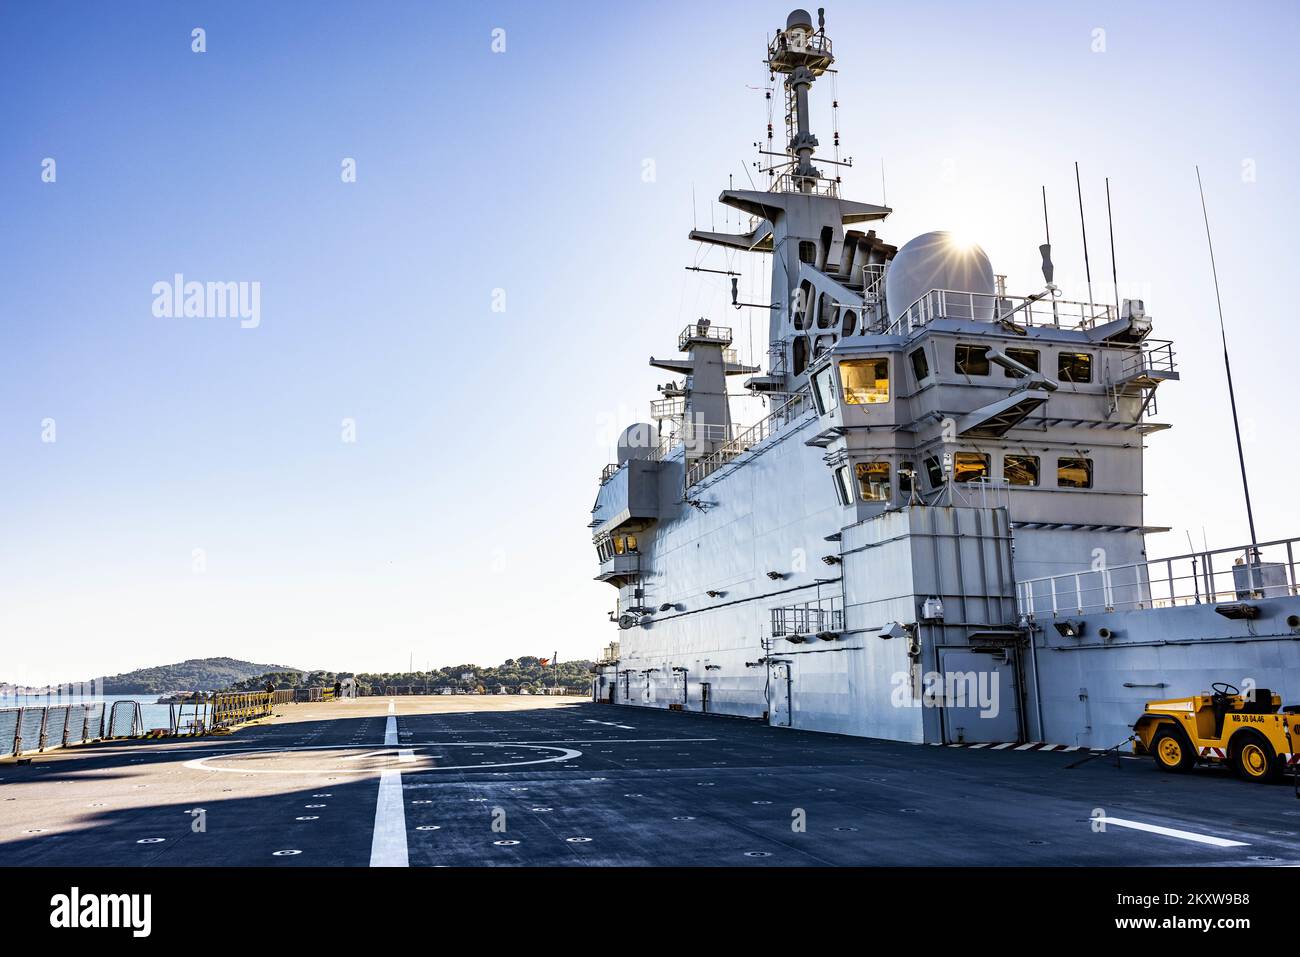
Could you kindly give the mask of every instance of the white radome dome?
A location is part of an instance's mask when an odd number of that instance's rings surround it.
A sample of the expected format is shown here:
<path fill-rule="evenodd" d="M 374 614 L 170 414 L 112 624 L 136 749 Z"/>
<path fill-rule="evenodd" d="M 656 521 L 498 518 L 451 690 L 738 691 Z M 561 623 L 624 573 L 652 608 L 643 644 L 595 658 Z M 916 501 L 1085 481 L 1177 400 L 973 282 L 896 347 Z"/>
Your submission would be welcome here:
<path fill-rule="evenodd" d="M 659 432 L 655 425 L 648 423 L 636 423 L 627 427 L 620 435 L 617 442 L 617 464 L 621 465 L 630 460 L 647 458 L 659 445 Z"/>
<path fill-rule="evenodd" d="M 939 289 L 978 294 L 973 300 L 957 301 L 950 297 L 948 303 L 948 317 L 992 321 L 995 280 L 993 268 L 987 255 L 977 244 L 964 241 L 949 231 L 933 231 L 919 235 L 902 246 L 891 260 L 886 276 L 886 297 L 891 319 L 896 319 L 930 290 Z"/>

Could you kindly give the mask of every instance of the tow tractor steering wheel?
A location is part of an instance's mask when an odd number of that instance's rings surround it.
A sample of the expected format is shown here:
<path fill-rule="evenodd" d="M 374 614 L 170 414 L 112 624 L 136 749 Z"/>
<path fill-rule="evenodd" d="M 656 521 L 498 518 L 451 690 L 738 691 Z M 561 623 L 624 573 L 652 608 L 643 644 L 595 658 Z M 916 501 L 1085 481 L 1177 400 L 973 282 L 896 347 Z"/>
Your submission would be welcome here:
<path fill-rule="evenodd" d="M 1218 699 L 1226 698 L 1239 695 L 1240 691 L 1236 686 L 1223 682 L 1217 682 L 1212 685 L 1213 696 Z"/>

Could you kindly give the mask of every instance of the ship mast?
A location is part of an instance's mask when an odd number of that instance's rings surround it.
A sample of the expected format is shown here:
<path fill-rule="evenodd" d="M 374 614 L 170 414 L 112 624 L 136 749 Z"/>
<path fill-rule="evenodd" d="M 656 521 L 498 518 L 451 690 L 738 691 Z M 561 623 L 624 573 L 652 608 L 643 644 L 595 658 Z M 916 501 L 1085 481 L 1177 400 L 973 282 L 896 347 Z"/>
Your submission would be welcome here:
<path fill-rule="evenodd" d="M 746 387 L 754 394 L 782 395 L 797 392 L 805 385 L 808 363 L 840 335 L 838 328 L 814 335 L 811 327 L 817 283 L 830 279 L 849 297 L 861 297 L 864 257 L 845 256 L 845 225 L 884 219 L 889 208 L 841 199 L 837 176 L 824 176 L 818 164 L 848 166 L 852 163 L 817 156 L 818 139 L 811 127 L 811 92 L 815 81 L 833 67 L 832 43 L 825 33 L 824 14 L 819 10 L 816 29 L 808 11 L 796 9 L 768 44 L 765 61 L 772 78 L 784 76 L 786 143 L 784 153 L 759 147 L 760 156 L 770 159 L 756 165 L 770 176 L 770 189 L 725 189 L 717 201 L 752 216 L 753 229 L 740 235 L 694 228 L 689 238 L 742 251 L 772 253 L 770 297 L 767 304 L 732 302 L 736 308 L 765 308 L 770 312 L 768 373 L 747 380 Z"/>

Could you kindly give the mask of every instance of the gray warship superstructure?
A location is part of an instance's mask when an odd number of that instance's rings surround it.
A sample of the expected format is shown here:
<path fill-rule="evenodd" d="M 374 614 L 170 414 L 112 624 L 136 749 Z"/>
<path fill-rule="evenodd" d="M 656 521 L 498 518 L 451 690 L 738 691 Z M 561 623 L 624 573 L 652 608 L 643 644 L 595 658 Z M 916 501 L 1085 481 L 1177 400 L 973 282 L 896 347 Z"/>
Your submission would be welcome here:
<path fill-rule="evenodd" d="M 1158 338 L 1140 300 L 1116 306 L 1066 301 L 1053 284 L 1049 245 L 1043 247 L 1045 287 L 1013 296 L 980 248 L 938 231 L 895 247 L 876 233 L 891 209 L 841 197 L 839 176 L 824 174 L 809 120 L 810 90 L 834 62 L 824 25 L 800 9 L 768 43 L 767 64 L 786 106 L 786 148 L 771 163 L 769 189 L 727 189 L 718 201 L 751 217 L 743 234 L 692 230 L 692 241 L 771 256 L 770 346 L 764 370 L 738 362 L 730 329 L 702 318 L 680 331 L 676 356 L 650 361 L 675 376 L 652 405 L 651 421 L 630 426 L 619 440 L 618 461 L 604 469 L 590 527 L 600 563 L 597 578 L 617 588 L 616 635 L 597 668 L 593 692 L 599 701 L 761 718 L 772 724 L 921 743 L 1044 742 L 1103 748 L 1124 740 L 1147 700 L 1197 692 L 1220 680 L 1300 697 L 1300 607 L 1291 539 L 1158 559 L 1149 557 L 1143 476 L 1144 443 L 1167 426 L 1154 420 L 1157 389 L 1179 377 L 1172 343 Z M 767 418 L 742 429 L 731 420 L 730 380 L 770 403 Z"/>

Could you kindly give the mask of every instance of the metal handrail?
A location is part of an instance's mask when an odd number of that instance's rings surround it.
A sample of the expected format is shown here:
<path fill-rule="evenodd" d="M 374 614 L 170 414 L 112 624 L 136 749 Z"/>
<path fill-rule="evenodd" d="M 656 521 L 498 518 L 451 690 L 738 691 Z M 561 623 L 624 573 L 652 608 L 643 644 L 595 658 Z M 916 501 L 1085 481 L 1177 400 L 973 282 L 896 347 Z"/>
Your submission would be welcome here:
<path fill-rule="evenodd" d="M 1297 584 L 1297 538 L 1197 552 L 1117 566 L 1103 567 L 1016 581 L 1018 613 L 1028 618 L 1048 617 L 1249 600 L 1300 594 Z"/>
<path fill-rule="evenodd" d="M 785 637 L 789 635 L 810 635 L 825 632 L 837 632 L 843 630 L 843 609 L 836 606 L 832 600 L 827 599 L 820 603 L 806 603 L 802 605 L 780 607 L 771 609 L 772 637 Z"/>
<path fill-rule="evenodd" d="M 680 351 L 685 351 L 688 343 L 693 340 L 702 340 L 729 345 L 732 341 L 732 327 L 717 326 L 705 321 L 701 321 L 687 325 L 679 335 L 678 340 Z"/>
<path fill-rule="evenodd" d="M 838 179 L 822 176 L 817 177 L 800 174 L 793 170 L 786 169 L 776 176 L 769 191 L 777 193 L 788 192 L 806 192 L 813 195 L 838 196 Z M 812 187 L 806 191 L 802 188 L 803 184 L 812 181 Z"/>
<path fill-rule="evenodd" d="M 685 413 L 685 399 L 680 397 L 655 400 L 651 401 L 651 418 L 656 420 L 668 418 L 679 418 Z"/>
<path fill-rule="evenodd" d="M 0 708 L 0 757 L 19 756 L 23 754 L 45 752 L 70 745 L 99 739 L 104 736 L 105 710 L 104 702 L 86 704 L 23 706 L 12 708 Z"/>
<path fill-rule="evenodd" d="M 709 454 L 700 458 L 687 470 L 685 487 L 689 488 L 782 429 L 786 424 L 812 408 L 808 392 L 802 391 L 793 395 L 779 408 L 757 423 L 737 435 Z"/>
<path fill-rule="evenodd" d="M 768 60 L 774 59 L 778 53 L 790 52 L 808 54 L 820 54 L 828 57 L 832 55 L 832 42 L 824 33 L 815 33 L 806 35 L 801 44 L 790 44 L 790 35 L 784 31 L 777 34 L 769 44 L 768 51 Z"/>
<path fill-rule="evenodd" d="M 1147 340 L 1143 341 L 1138 350 L 1125 353 L 1121 363 L 1120 378 L 1124 379 L 1150 372 L 1163 373 L 1173 373 L 1176 367 L 1172 340 Z"/>
<path fill-rule="evenodd" d="M 978 314 L 989 312 L 995 321 L 1003 319 L 1028 327 L 1041 326 L 1087 330 L 1114 320 L 1114 308 L 1108 305 L 1031 296 L 1027 297 L 940 289 L 932 289 L 917 299 L 886 328 L 887 335 L 906 335 L 940 318 L 971 319 Z"/>

